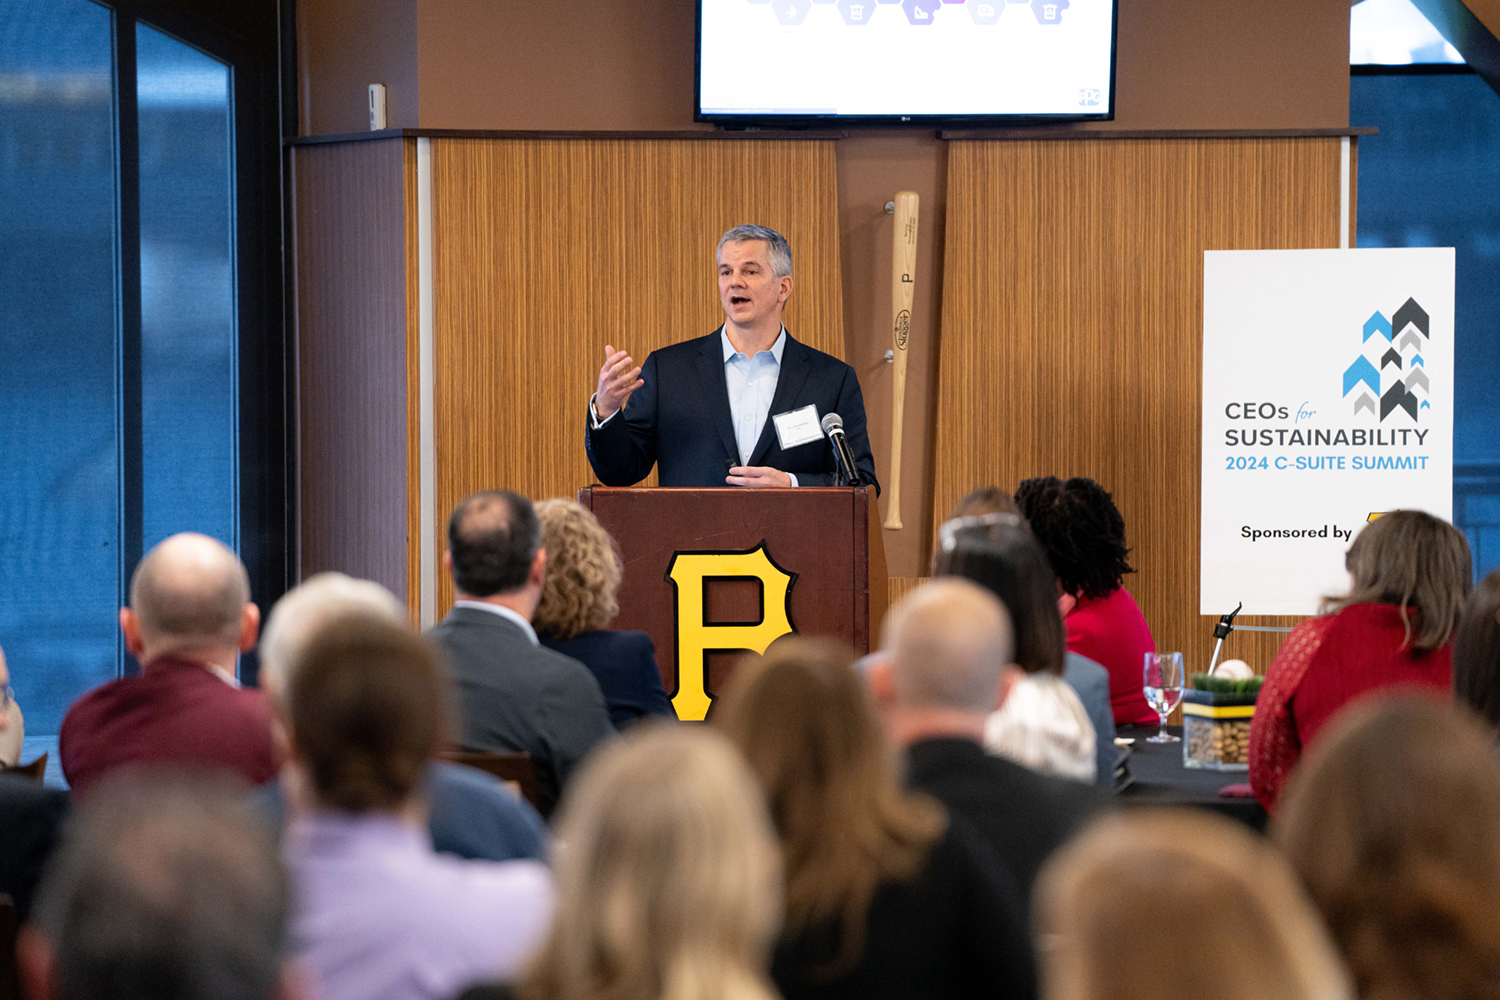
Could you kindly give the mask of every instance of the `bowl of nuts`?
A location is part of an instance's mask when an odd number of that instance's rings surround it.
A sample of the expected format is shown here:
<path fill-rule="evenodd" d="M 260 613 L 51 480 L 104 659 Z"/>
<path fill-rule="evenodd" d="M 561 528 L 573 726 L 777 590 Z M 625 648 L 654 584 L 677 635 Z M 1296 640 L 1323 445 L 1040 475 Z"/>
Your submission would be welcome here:
<path fill-rule="evenodd" d="M 1250 727 L 1263 677 L 1235 678 L 1197 674 L 1191 678 L 1192 688 L 1184 691 L 1182 697 L 1184 767 L 1224 771 L 1248 771 L 1248 751 Z"/>

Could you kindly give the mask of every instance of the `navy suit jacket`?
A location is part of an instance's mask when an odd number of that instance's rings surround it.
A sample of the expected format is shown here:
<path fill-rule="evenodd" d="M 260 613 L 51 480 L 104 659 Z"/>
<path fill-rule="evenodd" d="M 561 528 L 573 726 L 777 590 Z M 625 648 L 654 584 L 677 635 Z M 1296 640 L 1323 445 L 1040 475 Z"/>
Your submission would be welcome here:
<path fill-rule="evenodd" d="M 611 486 L 632 486 L 645 478 L 656 464 L 661 487 L 725 487 L 728 467 L 741 465 L 734 433 L 722 352 L 721 328 L 710 335 L 652 351 L 642 366 L 641 379 L 646 383 L 631 395 L 623 412 L 595 430 L 586 412 L 586 452 L 601 483 Z M 862 394 L 855 371 L 846 363 L 797 341 L 788 332 L 775 391 L 764 427 L 747 465 L 767 466 L 797 475 L 800 486 L 835 486 L 837 468 L 831 444 L 824 438 L 785 451 L 780 447 L 772 416 L 814 404 L 820 421 L 829 411 L 840 414 L 862 483 L 879 488 L 868 438 Z"/>
<path fill-rule="evenodd" d="M 675 713 L 664 691 L 650 636 L 646 632 L 598 630 L 559 640 L 543 634 L 540 638 L 544 646 L 581 662 L 593 673 L 602 690 L 613 726 L 620 731 L 648 714 L 675 719 Z"/>

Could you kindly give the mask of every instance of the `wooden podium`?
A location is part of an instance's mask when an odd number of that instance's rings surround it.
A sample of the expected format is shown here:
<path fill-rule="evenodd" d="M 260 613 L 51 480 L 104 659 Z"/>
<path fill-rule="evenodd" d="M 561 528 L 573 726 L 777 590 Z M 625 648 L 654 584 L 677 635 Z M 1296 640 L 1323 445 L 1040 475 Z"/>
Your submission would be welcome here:
<path fill-rule="evenodd" d="M 887 580 L 878 508 L 872 488 L 700 489 L 590 487 L 579 490 L 579 502 L 592 511 L 619 544 L 624 564 L 618 615 L 611 628 L 645 630 L 653 639 L 663 683 L 681 720 L 703 720 L 727 680 L 736 660 L 746 649 L 761 653 L 776 638 L 789 632 L 838 638 L 865 654 L 876 640 L 887 600 Z"/>

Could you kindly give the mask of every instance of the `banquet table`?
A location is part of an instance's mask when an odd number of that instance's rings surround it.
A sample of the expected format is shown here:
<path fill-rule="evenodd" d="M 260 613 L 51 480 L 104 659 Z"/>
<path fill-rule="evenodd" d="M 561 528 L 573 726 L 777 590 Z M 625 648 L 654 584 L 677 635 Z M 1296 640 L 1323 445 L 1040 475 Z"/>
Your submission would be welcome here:
<path fill-rule="evenodd" d="M 1119 792 L 1119 801 L 1126 806 L 1189 806 L 1209 809 L 1245 823 L 1257 830 L 1264 830 L 1267 818 L 1265 811 L 1256 799 L 1225 797 L 1218 794 L 1225 786 L 1248 783 L 1248 774 L 1244 771 L 1218 771 L 1183 767 L 1183 743 L 1153 744 L 1145 740 L 1157 732 L 1156 725 L 1125 725 L 1117 727 L 1117 736 L 1126 738 L 1135 737 L 1126 763 L 1133 781 Z M 1181 738 L 1182 726 L 1169 726 L 1168 732 Z"/>

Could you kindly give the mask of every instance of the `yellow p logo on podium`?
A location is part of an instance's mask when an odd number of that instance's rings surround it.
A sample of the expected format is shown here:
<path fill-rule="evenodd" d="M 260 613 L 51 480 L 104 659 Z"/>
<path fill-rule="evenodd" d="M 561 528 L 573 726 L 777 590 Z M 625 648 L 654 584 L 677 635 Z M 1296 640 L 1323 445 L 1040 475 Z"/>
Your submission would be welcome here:
<path fill-rule="evenodd" d="M 707 692 L 707 652 L 745 650 L 762 653 L 776 638 L 795 631 L 789 617 L 788 593 L 795 576 L 772 563 L 763 543 L 745 552 L 677 552 L 665 576 L 673 584 L 676 626 L 677 691 L 672 700 L 678 718 L 685 721 L 704 721 L 712 702 Z M 706 621 L 706 583 L 713 579 L 759 579 L 762 596 L 760 621 L 755 623 L 713 624 Z"/>

